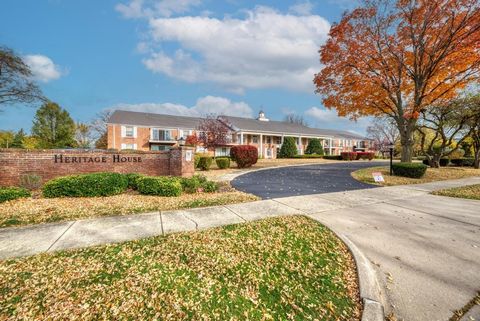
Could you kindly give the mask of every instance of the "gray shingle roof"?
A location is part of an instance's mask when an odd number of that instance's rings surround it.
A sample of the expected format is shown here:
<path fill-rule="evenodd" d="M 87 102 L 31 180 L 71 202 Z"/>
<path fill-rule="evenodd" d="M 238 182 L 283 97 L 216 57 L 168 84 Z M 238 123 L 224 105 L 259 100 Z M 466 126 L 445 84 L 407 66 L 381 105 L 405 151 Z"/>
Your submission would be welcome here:
<path fill-rule="evenodd" d="M 108 123 L 113 124 L 132 125 L 150 127 L 163 127 L 170 128 L 193 129 L 197 128 L 200 123 L 201 119 L 196 117 L 178 116 L 161 114 L 128 111 L 120 110 L 116 110 L 111 116 L 108 121 Z"/>
<path fill-rule="evenodd" d="M 302 125 L 279 121 L 261 121 L 254 119 L 229 116 L 223 116 L 236 131 L 246 131 L 251 132 L 280 134 L 296 136 L 301 135 L 324 137 L 331 137 L 347 139 L 366 139 L 363 136 L 345 131 L 307 127 Z M 181 128 L 182 129 L 193 129 L 197 128 L 203 118 L 161 114 L 138 112 L 120 110 L 116 110 L 109 119 L 108 123 L 113 124 L 132 125 L 150 127 Z"/>
<path fill-rule="evenodd" d="M 345 131 L 307 127 L 302 125 L 279 121 L 261 121 L 254 119 L 237 117 L 227 116 L 223 116 L 232 125 L 234 129 L 238 130 L 268 133 L 279 133 L 287 135 L 305 135 L 325 137 L 333 137 L 349 139 L 366 139 L 363 136 Z"/>

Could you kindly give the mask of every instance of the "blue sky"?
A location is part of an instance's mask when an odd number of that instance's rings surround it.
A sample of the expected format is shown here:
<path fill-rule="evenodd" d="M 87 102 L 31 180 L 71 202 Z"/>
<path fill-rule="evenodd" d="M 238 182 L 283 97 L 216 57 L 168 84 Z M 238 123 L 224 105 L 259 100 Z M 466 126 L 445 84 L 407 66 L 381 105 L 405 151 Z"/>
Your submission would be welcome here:
<path fill-rule="evenodd" d="M 66 108 L 76 121 L 90 121 L 101 109 L 112 108 L 196 116 L 208 113 L 222 113 L 253 118 L 262 108 L 271 119 L 281 120 L 289 111 L 302 114 L 311 126 L 344 129 L 363 133 L 369 121 L 361 119 L 357 124 L 337 117 L 335 111 L 326 111 L 322 106 L 320 97 L 313 92 L 312 76 L 321 69 L 317 50 L 327 37 L 331 23 L 339 20 L 343 11 L 353 4 L 347 0 L 300 1 L 184 0 L 3 0 L 0 16 L 0 43 L 15 50 L 30 64 L 42 89 L 48 98 Z M 22 106 L 8 107 L 0 115 L 0 129 L 30 129 L 35 108 Z"/>

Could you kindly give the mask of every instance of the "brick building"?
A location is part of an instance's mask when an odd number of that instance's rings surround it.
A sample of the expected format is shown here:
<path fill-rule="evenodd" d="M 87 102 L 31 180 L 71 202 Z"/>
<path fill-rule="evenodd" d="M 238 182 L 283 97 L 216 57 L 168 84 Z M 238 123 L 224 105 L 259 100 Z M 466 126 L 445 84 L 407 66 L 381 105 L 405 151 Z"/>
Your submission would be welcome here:
<path fill-rule="evenodd" d="M 338 155 L 342 152 L 355 150 L 367 150 L 371 148 L 371 142 L 364 137 L 345 131 L 314 128 L 292 123 L 277 121 L 272 121 L 265 117 L 264 113 L 260 112 L 257 119 L 225 116 L 218 119 L 229 128 L 229 140 L 226 146 L 218 147 L 214 152 L 215 156 L 229 155 L 230 146 L 240 144 L 254 145 L 258 148 L 260 156 L 266 158 L 275 158 L 282 144 L 285 137 L 295 137 L 298 153 L 303 154 L 311 138 L 318 138 L 322 142 L 325 152 L 331 155 Z M 124 149 L 143 150 L 167 150 L 177 145 L 181 139 L 185 139 L 189 135 L 195 134 L 202 119 L 193 117 L 177 116 L 117 110 L 113 113 L 108 122 L 108 148 L 120 150 Z M 198 152 L 205 152 L 202 147 L 198 147 Z"/>

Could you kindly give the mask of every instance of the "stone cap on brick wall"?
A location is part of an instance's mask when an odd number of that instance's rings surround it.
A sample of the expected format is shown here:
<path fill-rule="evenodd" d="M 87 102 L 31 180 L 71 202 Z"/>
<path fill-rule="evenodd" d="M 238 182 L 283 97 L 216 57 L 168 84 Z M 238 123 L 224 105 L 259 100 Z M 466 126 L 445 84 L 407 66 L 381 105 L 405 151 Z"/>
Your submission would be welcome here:
<path fill-rule="evenodd" d="M 26 153 L 43 153 L 47 152 L 56 153 L 94 153 L 117 154 L 162 154 L 169 153 L 169 151 L 152 151 L 130 150 L 104 149 L 80 149 L 82 148 L 74 149 L 76 148 L 68 149 L 30 149 L 8 148 L 0 148 L 0 152 L 6 152 L 13 153 L 11 152 Z M 193 149 L 193 148 L 188 146 L 184 146 L 180 147 L 173 147 L 169 150 L 176 149 L 186 149 L 184 150 Z"/>

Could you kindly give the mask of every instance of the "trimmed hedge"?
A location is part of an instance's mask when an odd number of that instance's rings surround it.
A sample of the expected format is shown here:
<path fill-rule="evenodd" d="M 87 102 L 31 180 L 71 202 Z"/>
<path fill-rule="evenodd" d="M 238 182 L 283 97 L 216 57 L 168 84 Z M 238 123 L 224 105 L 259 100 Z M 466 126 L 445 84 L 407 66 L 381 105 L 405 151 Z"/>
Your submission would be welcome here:
<path fill-rule="evenodd" d="M 128 188 L 132 189 L 133 190 L 137 190 L 138 188 L 138 179 L 144 176 L 144 175 L 136 173 L 127 173 L 125 175 L 128 181 Z"/>
<path fill-rule="evenodd" d="M 230 152 L 230 156 L 232 160 L 236 162 L 238 167 L 241 168 L 251 167 L 253 165 L 257 163 L 258 157 L 258 150 L 255 146 L 247 145 L 239 145 L 231 147 Z"/>
<path fill-rule="evenodd" d="M 440 158 L 439 165 L 442 167 L 448 166 L 450 161 L 448 158 L 442 158 L 441 160 Z M 430 165 L 428 159 L 424 159 L 422 162 L 423 164 L 428 166 Z"/>
<path fill-rule="evenodd" d="M 229 168 L 230 166 L 230 158 L 228 157 L 217 157 L 215 160 L 218 168 L 223 169 Z"/>
<path fill-rule="evenodd" d="M 3 187 L 5 188 L 0 188 L 0 203 L 6 202 L 7 201 L 14 200 L 20 198 L 24 198 L 31 197 L 31 195 L 30 191 L 24 188 L 14 187 Z"/>
<path fill-rule="evenodd" d="M 416 163 L 392 163 L 392 168 L 394 175 L 399 176 L 413 178 L 419 178 L 423 177 L 428 167 L 424 164 Z"/>
<path fill-rule="evenodd" d="M 356 160 L 358 155 L 358 153 L 356 152 L 341 152 L 341 158 L 344 160 Z"/>
<path fill-rule="evenodd" d="M 474 163 L 474 158 L 461 158 L 459 159 L 452 159 L 450 160 L 453 165 L 458 166 L 469 167 L 473 167 Z"/>
<path fill-rule="evenodd" d="M 173 177 L 153 177 L 147 176 L 138 179 L 138 191 L 142 194 L 146 195 L 165 196 L 169 197 L 178 196 L 182 195 L 182 185 L 180 179 Z"/>
<path fill-rule="evenodd" d="M 341 155 L 324 155 L 323 157 L 324 159 L 333 160 L 341 160 L 343 159 Z"/>
<path fill-rule="evenodd" d="M 210 170 L 210 168 L 213 162 L 213 157 L 209 156 L 201 156 L 198 163 L 198 168 L 202 170 L 206 171 Z"/>
<path fill-rule="evenodd" d="M 90 174 L 74 175 L 56 178 L 49 181 L 44 185 L 42 190 L 43 196 L 48 198 L 61 197 L 91 197 L 116 195 L 124 192 L 127 190 L 129 182 L 127 176 L 117 173 L 94 173 Z"/>
<path fill-rule="evenodd" d="M 357 154 L 356 160 L 364 159 L 373 160 L 375 156 L 375 153 L 373 152 L 356 152 Z"/>
<path fill-rule="evenodd" d="M 319 139 L 314 138 L 309 140 L 307 147 L 305 151 L 305 154 L 324 155 L 324 151 L 321 143 Z"/>

